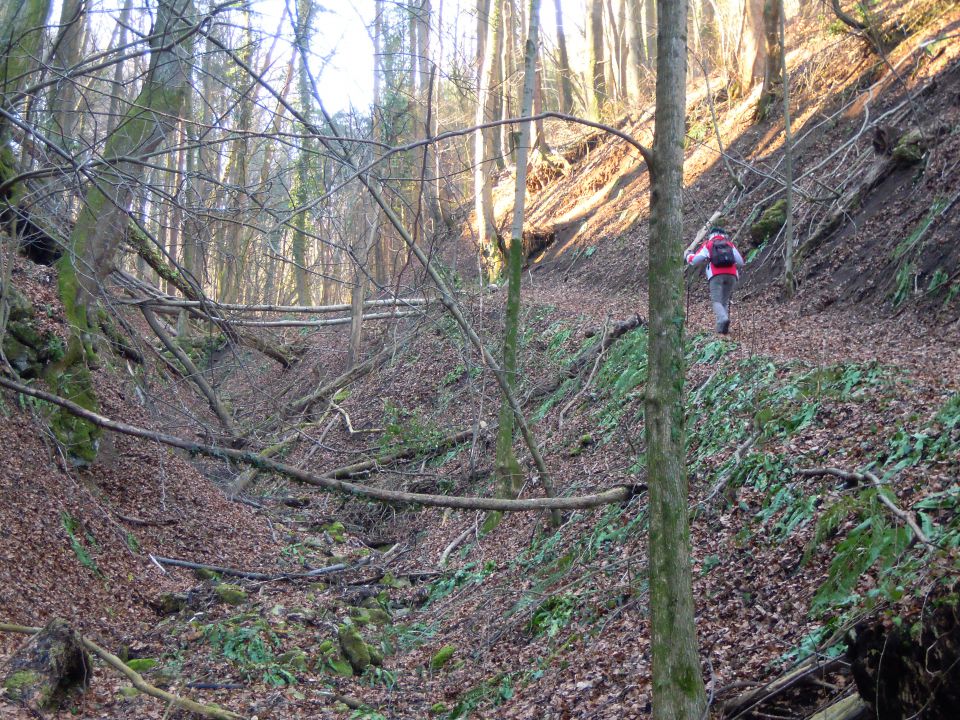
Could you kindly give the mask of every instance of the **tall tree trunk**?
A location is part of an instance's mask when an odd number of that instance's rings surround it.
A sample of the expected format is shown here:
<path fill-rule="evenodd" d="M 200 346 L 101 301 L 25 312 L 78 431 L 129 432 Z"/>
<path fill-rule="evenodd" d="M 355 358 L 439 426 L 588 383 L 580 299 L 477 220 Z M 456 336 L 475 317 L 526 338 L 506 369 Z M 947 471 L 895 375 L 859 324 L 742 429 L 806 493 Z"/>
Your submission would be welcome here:
<path fill-rule="evenodd" d="M 682 257 L 683 247 L 682 202 L 685 118 L 687 2 L 659 0 L 655 131 L 651 175 L 650 255 L 649 268 L 649 371 L 645 402 L 645 428 L 650 499 L 649 548 L 649 572 L 653 690 L 653 717 L 657 720 L 699 720 L 706 710 L 706 696 L 698 658 L 690 562 L 688 481 L 685 468 L 686 436 L 682 394 L 685 377 Z"/>
<path fill-rule="evenodd" d="M 518 367 L 517 356 L 517 344 L 519 333 L 520 288 L 523 259 L 523 241 L 522 234 L 525 208 L 526 180 L 526 166 L 529 155 L 531 132 L 530 122 L 525 122 L 521 124 L 518 152 L 514 210 L 509 251 L 508 272 L 508 287 L 503 348 L 503 368 L 511 391 L 515 390 Z M 523 474 L 513 450 L 514 428 L 514 412 L 508 398 L 504 397 L 500 408 L 495 463 L 499 495 L 517 498 L 523 483 Z M 533 102 L 538 44 L 540 0 L 529 0 L 529 28 L 525 46 L 524 78 L 520 113 L 521 117 L 530 117 Z M 560 521 L 559 512 L 553 511 L 552 516 L 554 524 L 558 525 Z"/>
<path fill-rule="evenodd" d="M 439 106 L 439 102 L 435 102 L 435 89 L 432 85 L 434 80 L 433 64 L 430 57 L 431 49 L 431 29 L 432 9 L 431 0 L 421 0 L 417 21 L 417 29 L 420 87 L 419 88 L 420 124 L 417 131 L 422 130 L 424 138 L 434 136 L 436 127 L 436 110 Z M 435 171 L 435 147 L 432 143 L 424 145 L 423 150 L 421 167 L 425 168 L 426 174 L 424 193 L 427 207 L 430 228 L 436 228 L 441 221 L 441 217 L 438 186 L 433 175 Z"/>
<path fill-rule="evenodd" d="M 607 90 L 605 82 L 603 28 L 603 0 L 587 0 L 587 6 L 588 14 L 586 26 L 586 42 L 588 55 L 587 72 L 587 80 L 588 116 L 595 121 L 600 121 L 607 98 Z"/>
<path fill-rule="evenodd" d="M 54 44 L 56 49 L 53 60 L 54 71 L 61 75 L 77 64 L 82 57 L 84 32 L 86 21 L 86 0 L 64 0 L 61 9 L 59 34 Z M 51 90 L 49 104 L 55 133 L 61 148 L 68 148 L 71 142 L 75 138 L 78 121 L 77 105 L 79 94 L 77 88 L 77 79 L 72 78 L 55 84 Z"/>
<path fill-rule="evenodd" d="M 114 67 L 113 78 L 110 93 L 110 102 L 106 126 L 108 134 L 112 133 L 122 118 L 121 103 L 126 103 L 123 80 L 125 62 L 117 62 Z M 126 47 L 128 34 L 127 28 L 130 24 L 130 17 L 132 10 L 133 0 L 124 0 L 117 26 L 117 47 Z"/>
<path fill-rule="evenodd" d="M 121 123 L 106 140 L 102 157 L 111 162 L 100 170 L 94 183 L 87 192 L 82 209 L 71 235 L 69 250 L 59 262 L 59 285 L 66 316 L 74 330 L 76 339 L 84 338 L 93 321 L 92 314 L 100 283 L 112 269 L 114 254 L 125 233 L 128 222 L 127 213 L 134 183 L 142 176 L 143 164 L 134 158 L 154 152 L 175 129 L 187 94 L 190 90 L 189 73 L 192 49 L 183 39 L 184 31 L 195 20 L 192 0 L 159 0 L 149 68 L 142 89 Z"/>
<path fill-rule="evenodd" d="M 626 0 L 626 19 L 627 53 L 625 94 L 630 105 L 634 107 L 640 102 L 640 90 L 644 75 L 645 47 L 643 40 L 641 4 L 642 0 Z"/>
<path fill-rule="evenodd" d="M 309 138 L 304 138 L 297 161 L 296 180 L 296 190 L 294 194 L 294 202 L 298 210 L 296 217 L 291 252 L 294 265 L 293 269 L 298 305 L 312 305 L 312 298 L 307 267 L 307 237 L 306 233 L 307 217 L 306 205 L 312 165 L 311 158 L 313 144 Z M 308 55 L 311 23 L 314 7 L 312 0 L 298 0 L 297 36 L 296 41 L 300 56 L 299 65 L 298 88 L 302 112 L 309 117 L 311 113 L 311 93 L 308 69 L 304 59 Z"/>
<path fill-rule="evenodd" d="M 736 60 L 738 89 L 741 95 L 746 95 L 757 82 L 763 79 L 766 66 L 766 48 L 764 18 L 764 5 L 767 0 L 743 0 L 742 23 L 737 45 Z"/>
<path fill-rule="evenodd" d="M 554 0 L 559 60 L 558 72 L 560 77 L 560 111 L 564 113 L 571 113 L 573 109 L 573 92 L 572 79 L 563 24 L 563 19 L 561 5 L 561 0 Z"/>
<path fill-rule="evenodd" d="M 658 27 L 657 6 L 656 0 L 639 0 L 642 4 L 642 12 L 641 23 L 648 66 L 653 67 L 655 64 L 658 56 L 657 43 Z"/>
<path fill-rule="evenodd" d="M 777 99 L 776 85 L 782 80 L 782 51 L 779 30 L 783 14 L 782 5 L 782 0 L 764 0 L 763 14 L 765 43 L 765 59 L 763 81 L 763 86 L 757 108 L 757 117 L 762 120 L 766 118 L 771 107 Z"/>
<path fill-rule="evenodd" d="M 794 257 L 793 188 L 793 141 L 790 110 L 790 88 L 786 57 L 785 32 L 785 14 L 782 0 L 768 0 L 779 6 L 779 36 L 781 71 L 783 90 L 783 103 L 785 134 L 784 148 L 785 158 L 785 195 L 786 201 L 785 212 L 786 218 L 784 230 L 785 256 L 784 289 L 786 297 L 791 298 L 796 288 L 793 263 Z"/>
<path fill-rule="evenodd" d="M 496 131 L 492 128 L 475 131 L 475 171 L 474 175 L 475 209 L 479 247 L 486 276 L 490 281 L 498 278 L 502 272 L 503 258 L 498 245 L 498 235 L 493 210 L 492 185 L 492 172 L 495 165 L 494 159 Z M 491 0 L 489 19 L 482 66 L 482 75 L 476 120 L 478 125 L 497 118 L 494 97 L 497 93 L 496 81 L 501 49 L 501 12 L 502 0 Z"/>

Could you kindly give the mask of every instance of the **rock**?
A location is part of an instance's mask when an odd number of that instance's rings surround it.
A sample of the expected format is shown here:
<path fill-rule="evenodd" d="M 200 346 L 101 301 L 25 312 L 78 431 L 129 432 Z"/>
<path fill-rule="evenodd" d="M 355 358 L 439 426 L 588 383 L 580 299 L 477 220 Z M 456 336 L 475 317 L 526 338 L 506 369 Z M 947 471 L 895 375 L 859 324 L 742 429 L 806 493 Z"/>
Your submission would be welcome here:
<path fill-rule="evenodd" d="M 7 698 L 34 711 L 55 711 L 61 708 L 75 691 L 82 691 L 89 679 L 89 670 L 92 666 L 90 658 L 80 643 L 79 637 L 65 620 L 54 619 L 15 653 L 5 668 L 2 686 Z"/>
<path fill-rule="evenodd" d="M 439 650 L 433 657 L 430 662 L 430 666 L 431 670 L 435 671 L 439 670 L 446 665 L 456 652 L 456 648 L 451 645 L 446 645 Z"/>
<path fill-rule="evenodd" d="M 367 610 L 368 616 L 371 622 L 381 627 L 392 623 L 392 617 L 388 612 L 380 608 L 371 608 Z"/>
<path fill-rule="evenodd" d="M 327 662 L 328 666 L 335 673 L 344 677 L 352 677 L 354 674 L 352 666 L 348 661 L 343 659 L 339 657 L 328 659 Z"/>
<path fill-rule="evenodd" d="M 247 592 L 237 585 L 223 583 L 214 588 L 215 593 L 221 602 L 231 605 L 240 605 L 247 601 L 248 597 Z"/>
<path fill-rule="evenodd" d="M 368 644 L 367 647 L 370 657 L 371 664 L 378 667 L 383 667 L 384 655 L 380 649 L 372 645 Z"/>
<path fill-rule="evenodd" d="M 359 626 L 365 626 L 372 623 L 370 611 L 364 608 L 351 607 L 349 610 L 350 616 L 354 623 Z"/>
<path fill-rule="evenodd" d="M 356 627 L 341 624 L 338 629 L 338 635 L 341 648 L 345 657 L 349 662 L 354 671 L 359 674 L 371 665 L 371 661 L 369 649 Z"/>
<path fill-rule="evenodd" d="M 754 247 L 756 247 L 777 234 L 786 222 L 786 199 L 781 199 L 766 209 L 763 213 L 758 221 L 751 226 L 750 232 Z"/>
<path fill-rule="evenodd" d="M 346 540 L 344 536 L 345 530 L 344 526 L 340 521 L 336 521 L 323 526 L 322 529 L 330 535 L 334 542 L 338 543 L 342 543 Z"/>
<path fill-rule="evenodd" d="M 300 648 L 295 647 L 283 653 L 277 657 L 277 662 L 288 667 L 300 672 L 306 672 L 308 669 L 309 661 L 306 652 Z"/>
<path fill-rule="evenodd" d="M 896 146 L 893 151 L 892 156 L 894 160 L 898 165 L 905 166 L 913 165 L 922 161 L 925 153 L 925 145 L 922 134 L 916 128 L 905 133 L 898 141 Z"/>

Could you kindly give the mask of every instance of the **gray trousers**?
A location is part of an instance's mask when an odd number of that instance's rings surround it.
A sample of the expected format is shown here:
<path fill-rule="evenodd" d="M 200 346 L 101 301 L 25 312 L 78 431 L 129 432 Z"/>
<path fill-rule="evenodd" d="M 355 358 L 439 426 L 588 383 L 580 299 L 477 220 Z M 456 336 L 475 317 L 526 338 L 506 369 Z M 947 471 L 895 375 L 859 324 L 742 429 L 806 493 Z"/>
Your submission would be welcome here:
<path fill-rule="evenodd" d="M 714 275 L 709 282 L 710 297 L 717 323 L 716 328 L 718 332 L 723 329 L 723 325 L 729 321 L 729 305 L 732 294 L 737 282 L 736 276 L 729 274 Z"/>

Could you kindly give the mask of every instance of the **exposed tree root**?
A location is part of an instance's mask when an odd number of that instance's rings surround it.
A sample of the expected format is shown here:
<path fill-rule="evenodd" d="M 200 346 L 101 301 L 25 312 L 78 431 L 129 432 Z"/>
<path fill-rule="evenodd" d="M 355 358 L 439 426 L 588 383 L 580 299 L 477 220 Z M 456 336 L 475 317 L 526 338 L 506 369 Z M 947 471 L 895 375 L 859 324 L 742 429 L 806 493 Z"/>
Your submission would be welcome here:
<path fill-rule="evenodd" d="M 147 682 L 140 674 L 130 668 L 118 657 L 84 636 L 79 636 L 80 641 L 85 649 L 101 658 L 104 662 L 125 676 L 137 690 L 163 701 L 174 707 L 217 720 L 243 720 L 243 716 L 213 705 L 205 705 L 189 699 L 181 697 L 160 689 Z M 0 623 L 0 632 L 8 632 L 34 635 L 38 633 L 42 628 L 5 623 Z"/>

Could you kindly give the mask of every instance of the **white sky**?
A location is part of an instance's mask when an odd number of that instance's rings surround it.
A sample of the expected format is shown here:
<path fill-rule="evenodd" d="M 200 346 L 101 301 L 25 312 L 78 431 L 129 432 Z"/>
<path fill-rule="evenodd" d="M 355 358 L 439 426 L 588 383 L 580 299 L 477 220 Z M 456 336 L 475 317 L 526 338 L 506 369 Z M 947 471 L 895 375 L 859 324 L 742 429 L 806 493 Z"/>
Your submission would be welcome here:
<path fill-rule="evenodd" d="M 334 112 L 350 108 L 366 109 L 372 100 L 373 48 L 371 33 L 374 11 L 374 0 L 316 0 L 318 11 L 315 15 L 312 51 L 318 61 L 314 67 L 321 95 L 329 111 Z M 445 52 L 449 52 L 455 36 L 468 35 L 472 43 L 475 32 L 475 0 L 432 0 L 434 33 L 438 16 L 442 13 Z M 577 39 L 582 34 L 585 11 L 584 0 L 562 0 L 565 32 L 573 58 L 582 42 Z M 277 27 L 285 0 L 253 0 L 251 8 L 261 16 L 262 31 L 273 33 Z M 555 33 L 555 14 L 553 0 L 541 0 L 541 26 L 548 43 L 552 46 Z M 435 34 L 433 40 L 434 53 L 438 45 Z M 526 5 L 528 0 L 516 0 Z M 289 21 L 285 30 L 289 33 Z"/>

